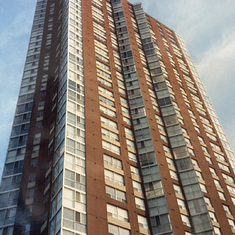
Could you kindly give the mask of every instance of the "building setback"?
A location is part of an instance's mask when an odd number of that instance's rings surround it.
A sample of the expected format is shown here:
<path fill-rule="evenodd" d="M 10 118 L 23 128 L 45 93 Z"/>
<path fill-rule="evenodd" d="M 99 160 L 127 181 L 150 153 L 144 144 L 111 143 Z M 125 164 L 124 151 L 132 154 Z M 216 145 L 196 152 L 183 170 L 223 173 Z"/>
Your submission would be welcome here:
<path fill-rule="evenodd" d="M 37 4 L 21 86 L 0 187 L 0 235 L 42 234 L 61 235 L 103 235 L 172 234 L 229 235 L 235 234 L 235 208 L 234 155 L 181 37 L 172 30 L 144 12 L 141 4 L 132 4 L 125 0 L 37 0 Z"/>

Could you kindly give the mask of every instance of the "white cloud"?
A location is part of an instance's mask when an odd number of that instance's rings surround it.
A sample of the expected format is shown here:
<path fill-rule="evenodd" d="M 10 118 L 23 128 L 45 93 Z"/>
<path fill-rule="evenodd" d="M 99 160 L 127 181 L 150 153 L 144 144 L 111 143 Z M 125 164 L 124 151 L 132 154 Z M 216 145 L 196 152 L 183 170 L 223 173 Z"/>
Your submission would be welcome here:
<path fill-rule="evenodd" d="M 227 135 L 229 139 L 233 149 L 235 149 L 235 129 L 233 128 L 235 123 L 235 99 L 234 92 L 235 88 L 234 77 L 235 67 L 234 69 L 235 59 L 234 53 L 235 51 L 235 27 L 231 27 L 230 29 L 222 33 L 221 40 L 211 46 L 207 51 L 203 53 L 200 60 L 195 64 L 211 99 L 213 104 Z"/>
<path fill-rule="evenodd" d="M 230 80 L 234 74 L 234 70 L 235 58 L 234 54 L 235 50 L 235 26 L 232 31 L 230 30 L 226 32 L 222 35 L 222 40 L 215 44 L 201 56 L 201 60 L 197 62 L 197 68 L 200 74 L 204 79 L 204 83 L 210 93 L 216 90 L 218 91 L 212 95 L 216 98 L 220 97 L 224 91 L 222 87 L 230 85 L 232 88 L 233 81 Z"/>
<path fill-rule="evenodd" d="M 229 123 L 226 124 L 228 125 L 224 125 L 224 129 L 227 134 L 227 136 L 233 150 L 235 151 L 235 127 L 234 129 L 235 125 L 235 119 L 234 119 Z"/>

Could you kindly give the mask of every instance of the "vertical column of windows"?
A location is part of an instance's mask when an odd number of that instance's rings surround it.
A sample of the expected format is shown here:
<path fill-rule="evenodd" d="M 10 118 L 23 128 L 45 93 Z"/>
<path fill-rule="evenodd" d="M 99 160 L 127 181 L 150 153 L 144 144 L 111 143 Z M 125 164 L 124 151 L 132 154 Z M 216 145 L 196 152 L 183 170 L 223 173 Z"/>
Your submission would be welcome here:
<path fill-rule="evenodd" d="M 65 142 L 64 157 L 64 184 L 62 194 L 62 204 L 63 208 L 62 213 L 63 220 L 61 226 L 64 234 L 74 234 L 78 232 L 81 234 L 86 234 L 86 172 L 85 165 L 86 167 L 85 154 L 85 134 L 84 93 L 83 57 L 82 40 L 81 0 L 70 0 L 68 3 L 68 8 L 65 14 L 68 18 L 67 20 L 68 24 L 66 27 L 68 32 L 67 37 L 65 32 L 64 39 L 68 44 L 68 48 L 65 43 L 65 55 L 66 60 L 61 59 L 66 63 L 60 67 L 66 66 L 65 75 L 65 79 L 61 78 L 61 82 L 64 82 L 63 88 L 67 97 L 66 109 L 62 109 L 63 114 L 59 116 L 65 115 L 67 120 L 62 133 L 65 137 Z"/>
<path fill-rule="evenodd" d="M 99 93 L 100 109 L 102 113 L 101 120 L 102 148 L 113 154 L 121 156 L 121 148 L 119 138 L 119 134 L 117 122 L 111 119 L 116 118 L 117 114 L 113 89 L 108 49 L 106 42 L 106 30 L 104 26 L 104 21 L 102 5 L 100 1 L 96 0 L 91 2 L 95 5 L 92 6 L 93 23 L 93 27 L 95 39 L 96 66 L 97 70 L 97 76 L 99 84 L 98 89 Z M 106 196 L 123 203 L 127 202 L 126 193 L 126 189 L 122 161 L 107 154 L 103 154 L 105 183 Z M 130 234 L 130 226 L 128 214 L 128 211 L 116 206 L 109 204 L 107 204 L 108 229 L 110 234 Z M 112 19 L 109 13 L 113 14 L 109 2 L 106 2 L 106 7 L 108 14 L 109 25 L 111 36 L 112 46 L 114 46 L 113 51 L 116 69 L 121 69 L 119 61 L 119 54 L 115 50 L 116 36 L 114 32 L 115 30 Z M 119 227 L 119 219 L 123 222 L 121 227 Z"/>
<path fill-rule="evenodd" d="M 125 80 L 127 88 L 129 101 L 131 110 L 131 114 L 134 124 L 135 132 L 137 143 L 138 151 L 140 155 L 140 160 L 142 167 L 142 171 L 144 179 L 145 190 L 150 191 L 147 195 L 148 204 L 154 214 L 155 212 L 154 207 L 159 203 L 166 203 L 163 190 L 159 176 L 154 176 L 154 181 L 148 182 L 151 177 L 151 172 L 158 172 L 159 170 L 156 164 L 156 158 L 148 123 L 143 99 L 141 96 L 141 92 L 137 74 L 129 37 L 121 3 L 118 1 L 112 3 L 117 31 L 119 46 L 124 67 Z M 142 202 L 141 194 L 142 194 L 141 184 L 137 181 L 138 177 L 132 172 L 133 184 L 137 206 L 144 208 Z M 139 228 L 142 234 L 146 234 L 148 227 L 145 218 L 138 216 Z M 139 43 L 140 47 L 139 48 L 140 55 L 144 56 L 143 50 L 141 44 L 140 36 L 135 32 L 136 39 Z M 164 213 L 158 216 L 162 220 L 168 221 L 169 218 L 166 210 Z M 152 226 L 155 226 L 155 218 L 153 214 L 151 214 L 152 220 Z M 157 231 L 169 231 L 169 227 L 162 228 Z M 147 68 L 145 70 L 146 78 L 150 77 L 150 75 Z M 129 8 L 130 15 L 134 16 L 133 8 Z M 155 189 L 148 186 L 154 184 L 158 185 Z M 128 146 L 133 145 L 129 139 Z M 135 20 L 132 16 L 132 23 L 135 24 Z M 149 84 L 151 87 L 151 80 L 149 80 Z M 154 202 L 151 205 L 150 202 Z"/>
<path fill-rule="evenodd" d="M 132 162 L 136 163 L 137 161 L 136 156 L 136 152 L 132 130 L 127 127 L 131 125 L 130 118 L 129 105 L 127 101 L 126 96 L 125 85 L 123 76 L 121 73 L 121 65 L 120 58 L 117 52 L 116 51 L 118 48 L 117 36 L 112 31 L 111 36 L 112 44 L 114 48 L 114 52 L 115 67 L 119 70 L 116 73 L 118 80 L 118 89 L 121 96 L 120 97 L 121 105 L 121 109 L 123 116 L 123 121 L 128 125 L 124 128 L 125 130 L 126 141 L 127 147 L 129 160 Z M 144 199 L 144 197 L 141 186 L 141 179 L 139 175 L 139 169 L 131 165 L 132 180 L 133 184 L 134 192 L 135 197 L 136 207 L 142 210 L 145 210 Z M 111 30 L 115 27 L 114 25 L 114 21 L 112 20 Z M 111 5 L 109 3 L 109 10 L 111 9 Z M 147 233 L 143 230 L 143 234 Z"/>
<path fill-rule="evenodd" d="M 68 34 L 71 35 L 71 32 L 68 32 L 68 1 L 64 0 L 61 5 L 62 8 L 60 13 L 60 17 L 62 21 L 62 26 L 58 26 L 57 37 L 61 36 L 61 43 L 57 46 L 56 51 L 56 56 L 59 61 L 60 59 L 60 66 L 57 70 L 55 80 L 58 80 L 58 89 L 57 93 L 58 98 L 57 105 L 57 115 L 56 120 L 57 126 L 54 122 L 51 126 L 50 134 L 55 133 L 55 141 L 53 161 L 52 170 L 51 202 L 50 218 L 49 229 L 49 234 L 56 234 L 61 231 L 61 226 L 62 220 L 61 216 L 62 200 L 62 189 L 63 175 L 64 155 L 65 137 L 66 99 L 67 93 L 66 89 L 67 85 L 67 50 L 71 48 L 67 46 L 68 38 Z M 56 95 L 54 95 L 53 99 L 54 103 L 56 99 Z M 52 108 L 53 111 L 55 109 L 56 105 L 55 104 Z M 53 12 L 53 8 L 52 10 L 49 12 Z"/>
<path fill-rule="evenodd" d="M 202 124 L 206 132 L 206 135 L 210 138 L 211 142 L 210 144 L 212 148 L 213 153 L 217 160 L 220 169 L 230 173 L 231 171 L 227 162 L 225 155 L 222 150 L 217 144 L 218 140 L 215 132 L 210 122 L 206 117 L 207 116 L 205 110 L 198 101 L 197 93 L 192 87 L 196 89 L 194 85 L 192 80 L 188 76 L 184 76 L 187 84 L 192 96 L 195 101 L 196 108 L 199 113 Z M 224 148 L 227 155 L 232 166 L 234 166 L 233 153 L 229 145 L 220 123 L 216 114 L 210 102 L 207 94 L 202 84 L 194 66 L 188 52 L 186 47 L 182 39 L 177 35 L 180 45 L 185 55 L 193 76 L 202 96 L 207 108 L 209 113 L 211 116 L 214 126 L 216 129 Z M 209 163 L 212 164 L 211 159 L 210 161 L 207 148 L 204 145 L 203 150 L 208 155 L 207 158 Z M 219 193 L 221 199 L 223 200 L 224 197 L 222 192 Z M 231 195 L 233 201 L 234 199 L 234 195 Z M 231 189 L 230 192 L 231 194 Z"/>
<path fill-rule="evenodd" d="M 116 109 L 114 95 L 112 88 L 113 88 L 109 60 L 108 48 L 106 42 L 106 30 L 104 26 L 102 3 L 96 0 L 91 2 L 96 6 L 92 6 L 93 25 L 95 40 L 95 49 L 96 57 L 97 77 L 100 84 L 98 88 L 99 92 L 100 108 L 102 113 L 101 120 L 102 146 L 106 150 L 120 156 L 121 154 L 121 148 L 119 140 L 119 135 L 117 123 L 109 118 L 116 118 Z M 126 191 L 122 161 L 105 154 L 103 155 L 104 163 L 105 189 L 107 197 L 108 197 L 121 202 L 126 203 Z M 130 233 L 129 230 L 130 226 L 128 218 L 128 212 L 123 209 L 107 203 L 108 227 L 109 233 L 112 234 L 115 230 L 115 234 Z M 113 14 L 109 2 L 106 2 L 106 8 L 108 13 L 109 27 L 111 30 L 111 38 L 115 63 L 115 67 L 121 70 L 119 62 L 119 56 L 117 52 L 115 54 L 116 40 L 116 36 L 114 32 L 115 30 L 112 19 L 109 13 Z M 120 227 L 117 225 L 119 224 L 118 220 L 127 222 Z M 96 18 L 97 14 L 99 18 Z"/>
<path fill-rule="evenodd" d="M 3 231 L 4 233 L 11 234 L 13 230 L 12 226 L 15 220 L 16 211 L 16 207 L 18 196 L 25 151 L 25 145 L 26 145 L 29 128 L 29 121 L 30 121 L 37 76 L 42 38 L 43 28 L 44 24 L 47 1 L 38 0 L 37 3 L 28 49 L 19 95 L 10 139 L 2 180 L 0 198 L 0 212 L 3 219 L 0 223 L 0 232 Z"/>
<path fill-rule="evenodd" d="M 139 50 L 141 58 L 143 65 L 145 65 L 145 60 L 143 48 L 144 48 L 146 55 L 151 55 L 154 50 L 158 51 L 159 56 L 161 56 L 160 50 L 156 43 L 156 39 L 153 45 L 148 39 L 148 31 L 146 31 L 146 23 L 142 21 L 139 26 L 139 30 L 146 35 L 142 41 L 144 41 L 143 47 L 142 46 L 141 40 L 139 36 L 137 36 L 138 32 L 135 33 L 137 42 L 139 46 Z M 158 123 L 159 128 L 160 132 L 160 136 L 163 142 L 168 143 L 162 121 L 159 115 L 159 108 L 156 102 L 156 97 L 154 92 L 152 83 L 150 75 L 147 68 L 144 67 L 144 71 L 147 83 L 149 86 L 148 90 L 149 90 L 150 97 L 153 107 L 156 112 L 155 116 Z M 160 196 L 164 194 L 161 181 L 156 181 L 154 182 L 150 182 L 145 184 L 145 188 L 147 197 L 151 199 L 148 204 L 152 213 L 152 206 L 154 202 L 153 196 Z M 168 217 L 163 215 L 166 211 L 162 212 L 158 215 L 151 213 L 151 217 L 152 228 L 154 232 L 160 232 L 164 223 L 166 227 L 163 229 L 166 229 L 168 225 L 167 224 Z M 159 72 L 155 68 L 159 65 L 155 62 L 153 57 L 147 58 L 148 62 L 153 74 Z M 169 157 L 168 161 L 171 166 L 171 174 L 174 179 L 178 179 L 176 174 L 174 171 L 175 169 L 174 164 Z M 159 206 L 165 204 L 163 198 L 159 198 L 157 199 Z M 142 130 L 142 136 L 147 134 L 146 129 Z M 158 172 L 160 170 L 154 169 L 157 167 L 151 169 L 152 175 L 154 171 Z M 139 147 L 144 144 L 145 146 L 147 143 L 140 142 Z M 138 139 L 139 134 L 139 131 L 135 132 Z M 143 169 L 142 172 L 146 172 Z M 135 6 L 134 8 L 136 13 Z M 152 31 L 151 34 L 152 36 Z"/>
<path fill-rule="evenodd" d="M 214 123 L 214 125 L 220 138 L 228 158 L 233 168 L 235 168 L 234 155 L 234 154 L 228 141 L 226 136 L 220 123 L 217 115 L 214 110 L 208 96 L 202 83 L 194 66 L 191 58 L 185 45 L 185 44 L 179 35 L 177 35 L 177 38 L 183 51 L 186 58 L 187 62 L 188 63 L 193 76 L 198 87 L 202 96 L 209 113 Z M 190 88 L 191 92 L 195 92 L 194 89 Z"/>
<path fill-rule="evenodd" d="M 218 151 L 222 154 L 222 149 L 217 145 L 218 141 L 214 130 L 208 118 L 207 113 L 201 100 L 198 94 L 197 89 L 192 78 L 190 77 L 189 72 L 189 68 L 184 59 L 177 44 L 176 38 L 171 31 L 165 28 L 166 31 L 177 60 L 179 67 L 183 75 L 184 80 L 192 98 L 193 103 L 190 103 L 189 98 L 186 93 L 179 75 L 175 66 L 175 62 L 173 62 L 173 57 L 169 50 L 167 52 L 168 56 L 171 63 L 178 83 L 179 83 L 181 92 L 184 99 L 185 103 L 188 107 L 188 111 L 190 115 L 195 129 L 199 135 L 201 135 L 201 131 L 195 117 L 193 112 L 191 109 L 192 105 L 194 105 L 199 114 L 203 126 L 207 136 L 215 143 L 209 143 L 212 147 L 213 152 Z M 205 142 L 201 136 L 197 136 L 201 144 L 201 147 L 204 153 L 206 159 L 208 163 L 212 165 L 211 157 L 209 154 L 207 146 Z M 201 188 L 204 193 L 207 193 L 207 189 L 204 181 L 200 172 L 200 168 L 197 168 L 196 172 Z M 219 179 L 214 179 L 214 182 L 217 189 L 222 191 L 221 185 Z M 224 200 L 224 194 L 220 191 L 218 192 L 222 200 Z M 189 149 L 192 156 L 195 156 L 194 152 L 191 148 L 187 148 Z M 215 227 L 215 231 L 219 231 L 219 228 Z M 212 223 L 216 223 L 215 222 L 211 216 Z M 215 226 L 219 226 L 217 222 Z M 166 40 L 163 40 L 166 45 Z M 164 36 L 163 32 L 160 33 Z M 195 161 L 194 159 L 191 160 Z"/>
<path fill-rule="evenodd" d="M 119 134 L 116 121 L 116 108 L 115 95 L 113 91 L 112 79 L 111 75 L 108 49 L 105 41 L 99 35 L 95 34 L 95 44 L 96 60 L 97 76 L 99 83 L 98 91 L 99 90 L 100 109 L 102 113 L 101 120 L 102 144 L 106 154 L 103 155 L 104 161 L 104 168 L 106 196 L 126 204 L 126 188 L 124 178 L 124 172 L 122 166 L 122 161 L 108 155 L 108 152 L 121 156 L 121 148 L 119 140 Z M 109 31 L 111 38 L 111 49 L 113 53 L 114 63 L 120 101 L 120 105 L 124 124 L 125 124 L 127 148 L 129 159 L 135 166 L 137 161 L 136 156 L 136 150 L 134 145 L 132 132 L 128 127 L 131 125 L 129 109 L 129 105 L 126 98 L 126 90 L 122 70 L 119 52 L 118 51 L 118 45 L 114 22 L 112 15 L 113 10 L 111 4 L 107 1 L 105 5 L 108 15 L 108 24 L 110 31 Z M 113 205 L 107 205 L 109 229 L 110 234 L 115 230 L 118 234 L 130 233 L 130 223 L 126 220 L 126 224 L 119 225 L 120 223 L 116 218 L 115 213 L 110 213 L 108 209 L 116 207 Z M 144 197 L 141 188 L 141 181 L 139 177 L 134 180 L 137 190 L 133 192 L 137 194 L 136 201 L 140 210 L 144 210 L 144 203 L 143 199 Z M 100 18 L 98 22 L 95 17 L 93 20 L 93 27 L 95 31 L 99 29 L 106 34 L 104 23 Z M 93 16 L 98 14 L 100 15 L 103 10 L 99 5 L 97 0 L 92 7 Z M 117 210 L 123 210 L 121 207 Z"/>
<path fill-rule="evenodd" d="M 45 50 L 43 59 L 42 64 L 42 71 L 43 73 L 40 82 L 40 93 L 37 112 L 36 121 L 36 127 L 34 135 L 33 147 L 31 157 L 31 161 L 30 165 L 31 167 L 28 180 L 26 196 L 26 209 L 28 216 L 32 216 L 32 210 L 34 203 L 35 186 L 36 180 L 37 175 L 36 175 L 34 167 L 38 166 L 40 147 L 40 143 L 42 132 L 44 131 L 43 126 L 44 107 L 45 105 L 46 92 L 48 80 L 48 71 L 50 59 L 50 52 L 51 46 L 52 32 L 54 17 L 54 12 L 55 4 L 52 0 L 48 5 L 49 11 L 50 11 L 47 27 L 44 27 L 43 35 L 46 35 L 46 43 L 44 48 Z M 44 197 L 47 198 L 49 193 L 50 181 L 50 176 L 48 176 L 46 180 L 45 185 Z M 31 225 L 29 223 L 24 226 L 29 230 Z M 48 164 L 48 165 L 50 169 L 50 164 Z"/>
<path fill-rule="evenodd" d="M 178 173 L 180 176 L 181 183 L 185 192 L 192 190 L 198 189 L 198 195 L 201 197 L 197 199 L 186 193 L 186 201 L 190 210 L 190 214 L 194 215 L 202 222 L 206 222 L 205 227 L 199 229 L 206 230 L 211 229 L 211 226 L 208 213 L 204 206 L 200 216 L 196 216 L 194 207 L 196 207 L 192 200 L 197 200 L 199 204 L 203 204 L 203 196 L 199 188 L 199 184 L 196 175 L 200 176 L 200 172 L 194 171 L 192 168 L 192 164 L 188 148 L 191 147 L 191 143 L 187 134 L 182 131 L 179 120 L 181 120 L 181 114 L 171 89 L 169 89 L 165 81 L 168 75 L 163 62 L 158 59 L 157 53 L 153 50 L 146 53 L 147 59 L 151 57 L 151 63 L 154 65 L 153 61 L 155 60 L 156 67 L 150 66 L 150 70 L 160 107 L 166 127 L 171 146 L 172 147 L 176 164 Z M 146 49 L 156 40 L 151 33 L 151 29 L 150 27 L 147 35 L 146 28 L 143 31 L 140 27 L 140 32 L 143 43 Z M 147 24 L 147 21 L 143 11 L 141 5 L 135 5 L 135 12 L 138 24 L 141 25 L 145 21 Z M 191 227 L 191 225 L 187 211 L 182 211 L 181 216 L 182 222 L 187 226 Z M 163 43 L 168 53 L 171 55 L 168 44 L 164 36 L 164 33 L 159 25 L 159 29 L 162 36 Z M 192 221 L 195 232 L 198 228 L 196 218 L 194 217 Z M 177 175 L 174 171 L 170 170 L 170 174 L 172 178 L 178 181 Z M 185 201 L 178 199 L 178 204 L 185 208 Z M 176 75 L 179 77 L 177 70 L 173 69 Z M 178 52 L 178 49 L 175 45 L 174 49 Z M 187 96 L 185 96 L 186 102 L 188 102 Z M 182 70 L 183 68 L 187 73 L 186 69 L 182 66 Z M 149 41 L 145 39 L 149 37 Z M 174 67 L 176 63 L 172 63 Z M 190 186 L 188 183 L 190 180 Z M 172 161 L 168 161 L 168 163 Z"/>
<path fill-rule="evenodd" d="M 184 79 L 191 96 L 196 109 L 198 111 L 199 117 L 206 135 L 209 137 L 210 145 L 211 146 L 207 146 L 201 135 L 201 130 L 200 132 L 199 126 L 193 113 L 191 110 L 188 110 L 191 116 L 195 130 L 198 132 L 198 137 L 203 151 L 206 159 L 211 166 L 213 165 L 210 154 L 207 148 L 212 149 L 213 154 L 216 158 L 219 168 L 223 171 L 230 173 L 229 165 L 226 159 L 225 154 L 232 156 L 232 152 L 230 147 L 226 148 L 225 146 L 225 153 L 218 143 L 218 139 L 215 130 L 217 131 L 219 137 L 221 137 L 221 133 L 224 131 L 219 127 L 218 117 L 214 118 L 215 113 L 212 107 L 208 97 L 192 62 L 185 45 L 182 39 L 177 35 L 177 38 L 182 49 L 185 55 L 186 60 L 192 73 L 192 75 L 196 82 L 186 74 L 184 72 L 183 75 Z M 221 182 L 217 176 L 212 173 L 213 180 L 219 195 L 220 199 L 224 201 L 225 197 L 221 184 Z M 210 214 L 214 227 L 219 235 L 220 230 L 215 216 L 212 215 L 213 211 Z M 198 88 L 202 96 L 204 102 L 206 106 L 207 110 L 205 109 L 201 99 L 200 98 L 196 87 L 195 82 Z M 229 192 L 232 200 L 234 201 L 234 195 L 230 187 Z M 207 111 L 211 116 L 212 121 L 214 126 L 213 128 L 211 121 L 208 120 L 208 116 Z M 183 63 L 182 58 L 178 58 L 178 55 L 176 55 L 178 63 Z M 201 187 L 206 194 L 207 191 L 206 186 Z M 225 139 L 221 141 L 224 146 L 227 141 L 225 137 Z M 234 184 L 230 186 L 234 189 Z M 210 167 L 210 171 L 212 168 L 215 172 L 214 168 Z M 233 162 L 230 162 L 232 166 L 233 166 Z M 224 183 L 228 186 L 227 182 Z M 217 119 L 217 122 L 213 121 Z"/>

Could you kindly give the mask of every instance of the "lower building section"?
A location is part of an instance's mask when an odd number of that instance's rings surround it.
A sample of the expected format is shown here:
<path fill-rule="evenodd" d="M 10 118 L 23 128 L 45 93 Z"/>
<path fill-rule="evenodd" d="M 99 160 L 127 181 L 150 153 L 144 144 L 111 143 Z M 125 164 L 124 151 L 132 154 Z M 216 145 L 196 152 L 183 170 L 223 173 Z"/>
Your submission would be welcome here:
<path fill-rule="evenodd" d="M 141 4 L 132 4 L 124 0 L 38 0 L 35 15 L 24 72 L 0 189 L 0 235 L 26 235 L 30 234 L 55 235 L 158 235 L 189 234 L 206 235 L 235 234 L 235 187 L 233 163 L 233 154 L 221 129 L 217 125 L 218 121 L 182 40 L 175 32 L 144 12 Z"/>

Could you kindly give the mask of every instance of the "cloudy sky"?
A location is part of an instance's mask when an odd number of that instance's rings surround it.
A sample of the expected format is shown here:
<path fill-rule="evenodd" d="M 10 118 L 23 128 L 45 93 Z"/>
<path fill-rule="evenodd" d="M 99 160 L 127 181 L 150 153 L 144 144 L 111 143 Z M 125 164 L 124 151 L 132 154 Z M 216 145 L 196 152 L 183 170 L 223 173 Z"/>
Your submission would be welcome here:
<path fill-rule="evenodd" d="M 235 13 L 234 15 L 235 4 L 234 0 L 177 0 L 130 0 L 131 3 L 142 2 L 145 11 L 181 35 L 185 41 L 197 69 L 210 97 L 214 107 L 220 119 L 229 139 L 233 149 L 235 149 L 235 74 Z M 1 1 L 0 14 L 0 118 L 0 176 L 1 174 L 7 147 L 18 94 L 25 60 L 36 0 L 9 0 L 5 1 Z"/>

